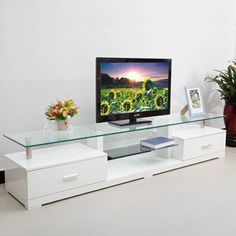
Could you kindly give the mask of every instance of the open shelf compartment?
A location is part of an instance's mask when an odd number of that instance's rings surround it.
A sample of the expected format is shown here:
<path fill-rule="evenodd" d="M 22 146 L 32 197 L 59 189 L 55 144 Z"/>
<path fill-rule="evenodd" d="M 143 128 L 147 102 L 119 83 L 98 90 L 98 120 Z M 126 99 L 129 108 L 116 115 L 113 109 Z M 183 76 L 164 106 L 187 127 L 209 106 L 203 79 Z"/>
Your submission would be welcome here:
<path fill-rule="evenodd" d="M 108 154 L 108 160 L 112 160 L 124 157 L 128 157 L 129 156 L 141 154 L 150 152 L 155 150 L 167 148 L 171 147 L 176 146 L 176 144 L 172 145 L 169 145 L 161 148 L 155 149 L 150 148 L 139 144 L 135 144 L 133 145 L 122 147 L 107 150 L 103 151 Z"/>

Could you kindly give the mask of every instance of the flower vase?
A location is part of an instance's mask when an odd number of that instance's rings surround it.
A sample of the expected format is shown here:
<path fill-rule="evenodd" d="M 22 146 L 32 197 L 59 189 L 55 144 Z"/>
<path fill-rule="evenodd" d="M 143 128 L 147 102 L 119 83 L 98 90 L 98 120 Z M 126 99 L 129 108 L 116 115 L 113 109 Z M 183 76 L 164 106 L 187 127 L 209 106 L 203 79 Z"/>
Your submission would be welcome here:
<path fill-rule="evenodd" d="M 57 130 L 61 131 L 66 130 L 68 129 L 69 125 L 69 124 L 68 120 L 61 120 L 56 122 Z"/>
<path fill-rule="evenodd" d="M 231 101 L 233 102 L 226 101 L 226 103 L 224 109 L 224 118 L 226 130 L 226 146 L 235 147 L 236 147 L 236 101 Z"/>

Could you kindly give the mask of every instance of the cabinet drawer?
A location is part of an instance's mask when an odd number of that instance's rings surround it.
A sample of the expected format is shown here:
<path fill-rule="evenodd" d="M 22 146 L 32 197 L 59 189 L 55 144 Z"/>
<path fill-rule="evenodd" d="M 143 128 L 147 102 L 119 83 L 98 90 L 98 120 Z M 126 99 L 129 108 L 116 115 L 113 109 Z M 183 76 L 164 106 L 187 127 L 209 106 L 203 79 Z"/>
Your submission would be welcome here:
<path fill-rule="evenodd" d="M 107 172 L 107 162 L 106 157 L 97 158 L 92 160 L 82 161 L 74 163 L 52 167 L 50 168 L 42 169 L 28 172 L 28 198 L 30 199 L 63 191 L 79 187 L 106 180 Z"/>
<path fill-rule="evenodd" d="M 177 138 L 177 143 L 179 146 L 175 149 L 173 153 L 173 157 L 177 159 L 184 160 L 190 159 L 201 156 L 213 153 L 222 152 L 225 150 L 225 134 L 223 133 L 219 133 L 219 134 L 204 136 L 206 137 L 201 137 L 189 139 L 185 139 Z"/>

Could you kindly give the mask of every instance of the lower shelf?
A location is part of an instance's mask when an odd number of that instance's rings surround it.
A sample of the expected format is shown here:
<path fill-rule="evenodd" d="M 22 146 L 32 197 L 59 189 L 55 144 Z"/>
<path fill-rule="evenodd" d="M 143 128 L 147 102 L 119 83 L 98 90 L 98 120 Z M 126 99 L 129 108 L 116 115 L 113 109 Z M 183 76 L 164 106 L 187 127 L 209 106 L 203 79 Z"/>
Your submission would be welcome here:
<path fill-rule="evenodd" d="M 202 162 L 214 159 L 223 158 L 224 156 L 224 152 L 220 152 L 206 155 L 198 157 L 183 161 L 171 158 L 165 158 L 157 155 L 155 151 L 137 156 L 131 156 L 124 158 L 113 160 L 108 162 L 108 172 L 107 181 L 112 183 L 116 182 L 119 183 L 149 176 L 180 168 Z"/>
<path fill-rule="evenodd" d="M 134 144 L 136 145 L 132 145 L 124 147 L 114 148 L 116 149 L 105 150 L 104 152 L 108 154 L 108 160 L 112 160 L 124 157 L 126 157 L 141 154 L 147 153 L 152 151 L 156 149 L 154 149 L 147 147 L 144 146 L 139 144 Z M 163 149 L 175 146 L 177 146 L 175 143 L 174 145 L 171 145 L 164 147 L 158 149 Z"/>
<path fill-rule="evenodd" d="M 142 146 L 139 144 L 135 145 L 134 145 L 123 147 L 107 150 L 103 151 L 108 154 L 108 160 L 111 160 L 116 159 L 133 155 L 142 154 L 142 153 L 151 152 L 152 150 L 153 149 L 143 146 Z"/>
<path fill-rule="evenodd" d="M 166 158 L 162 157 L 156 155 L 155 151 L 147 153 L 137 156 L 130 156 L 125 158 L 113 160 L 108 162 L 108 180 L 114 180 L 126 177 L 127 176 L 134 176 L 137 174 L 140 176 L 145 176 L 144 172 L 145 173 L 153 175 L 160 172 L 158 171 L 164 168 L 169 168 L 184 164 L 184 162 L 182 161 L 170 158 Z"/>

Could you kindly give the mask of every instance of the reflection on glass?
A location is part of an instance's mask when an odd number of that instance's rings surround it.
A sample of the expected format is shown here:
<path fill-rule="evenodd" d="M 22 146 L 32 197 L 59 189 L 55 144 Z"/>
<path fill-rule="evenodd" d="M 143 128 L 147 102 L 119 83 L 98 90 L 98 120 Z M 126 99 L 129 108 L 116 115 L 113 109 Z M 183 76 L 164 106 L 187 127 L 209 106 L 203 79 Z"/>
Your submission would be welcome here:
<path fill-rule="evenodd" d="M 139 131 L 170 126 L 173 125 L 183 124 L 214 119 L 218 119 L 223 118 L 223 115 L 215 114 L 205 114 L 204 116 L 191 118 L 186 117 L 179 114 L 173 114 L 171 115 L 154 117 L 150 118 L 153 122 L 150 124 L 120 127 L 119 126 L 111 125 L 108 123 L 100 123 L 86 124 L 78 126 L 70 126 L 68 130 L 64 131 L 56 131 L 54 122 L 47 123 L 42 130 L 29 132 L 20 133 L 4 135 L 7 138 L 25 147 L 34 147 L 44 145 L 77 140 L 105 136 L 109 135 L 126 133 Z"/>

